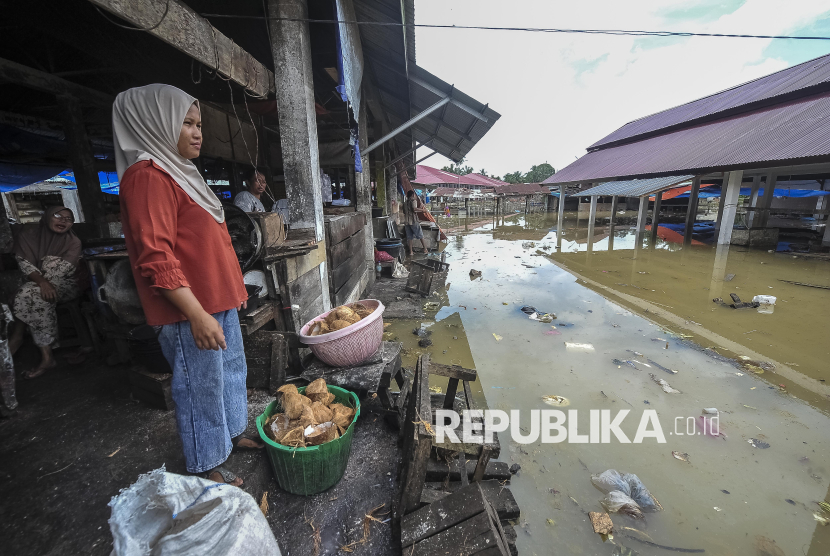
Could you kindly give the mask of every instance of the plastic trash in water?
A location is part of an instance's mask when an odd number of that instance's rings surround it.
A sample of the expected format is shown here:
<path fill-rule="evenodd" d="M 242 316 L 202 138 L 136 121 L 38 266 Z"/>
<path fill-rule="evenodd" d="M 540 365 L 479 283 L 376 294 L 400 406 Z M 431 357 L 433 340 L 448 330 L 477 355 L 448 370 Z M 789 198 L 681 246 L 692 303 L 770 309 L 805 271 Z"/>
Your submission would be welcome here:
<path fill-rule="evenodd" d="M 777 300 L 776 296 L 764 295 L 755 295 L 752 301 L 760 304 L 757 309 L 757 313 L 768 314 L 772 314 L 774 311 L 774 307 Z"/>
<path fill-rule="evenodd" d="M 592 353 L 596 350 L 592 344 L 584 343 L 565 342 L 565 346 L 567 351 L 575 352 Z"/>

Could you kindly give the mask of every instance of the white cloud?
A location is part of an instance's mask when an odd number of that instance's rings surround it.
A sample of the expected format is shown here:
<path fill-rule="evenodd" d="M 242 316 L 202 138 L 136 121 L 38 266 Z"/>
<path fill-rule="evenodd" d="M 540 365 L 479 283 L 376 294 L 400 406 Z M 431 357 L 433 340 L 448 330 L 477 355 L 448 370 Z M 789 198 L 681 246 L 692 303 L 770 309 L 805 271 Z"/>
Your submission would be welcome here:
<path fill-rule="evenodd" d="M 500 175 L 546 161 L 559 170 L 586 152 L 585 148 L 627 122 L 788 67 L 785 61 L 763 55 L 770 40 L 713 38 L 643 39 L 627 36 L 585 35 L 417 28 L 416 51 L 419 65 L 502 114 L 502 118 L 471 152 L 467 163 Z M 465 25 L 656 30 L 760 34 L 787 34 L 829 12 L 826 1 L 783 2 L 776 0 L 748 0 L 729 13 L 701 18 L 700 11 L 685 18 L 665 14 L 696 7 L 686 0 L 555 2 L 540 0 L 513 0 L 510 4 L 493 0 L 416 0 L 416 22 Z M 448 162 L 437 154 L 424 163 L 439 167 Z"/>

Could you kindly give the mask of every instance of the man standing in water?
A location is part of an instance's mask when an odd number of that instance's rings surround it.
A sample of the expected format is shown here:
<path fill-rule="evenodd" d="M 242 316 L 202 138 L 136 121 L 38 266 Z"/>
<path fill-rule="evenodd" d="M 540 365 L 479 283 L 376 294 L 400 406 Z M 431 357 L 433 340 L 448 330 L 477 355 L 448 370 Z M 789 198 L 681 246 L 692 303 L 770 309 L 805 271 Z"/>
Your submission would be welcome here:
<path fill-rule="evenodd" d="M 234 205 L 246 212 L 266 212 L 261 198 L 267 187 L 267 183 L 264 175 L 257 170 L 253 170 L 249 177 L 247 190 L 239 193 L 234 200 Z"/>
<path fill-rule="evenodd" d="M 406 237 L 409 245 L 409 255 L 413 256 L 413 244 L 415 239 L 420 239 L 425 254 L 428 250 L 424 238 L 417 212 L 418 213 L 426 212 L 414 190 L 408 190 L 406 197 L 406 201 L 404 205 L 404 221 Z"/>

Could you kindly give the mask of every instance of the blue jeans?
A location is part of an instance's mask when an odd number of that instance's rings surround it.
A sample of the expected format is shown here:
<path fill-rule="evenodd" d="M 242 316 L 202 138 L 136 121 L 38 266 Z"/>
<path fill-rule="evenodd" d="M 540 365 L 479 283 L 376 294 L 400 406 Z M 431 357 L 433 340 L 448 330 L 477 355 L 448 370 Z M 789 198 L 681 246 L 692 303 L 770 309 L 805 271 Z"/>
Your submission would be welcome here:
<path fill-rule="evenodd" d="M 178 431 L 182 442 L 187 470 L 192 473 L 205 472 L 223 463 L 228 457 L 232 449 L 231 439 L 243 433 L 247 426 L 248 413 L 246 383 L 247 368 L 237 310 L 232 309 L 212 315 L 223 328 L 227 349 L 218 351 L 197 349 L 188 321 L 164 325 L 159 335 L 159 341 L 164 355 L 173 370 L 172 389 Z"/>

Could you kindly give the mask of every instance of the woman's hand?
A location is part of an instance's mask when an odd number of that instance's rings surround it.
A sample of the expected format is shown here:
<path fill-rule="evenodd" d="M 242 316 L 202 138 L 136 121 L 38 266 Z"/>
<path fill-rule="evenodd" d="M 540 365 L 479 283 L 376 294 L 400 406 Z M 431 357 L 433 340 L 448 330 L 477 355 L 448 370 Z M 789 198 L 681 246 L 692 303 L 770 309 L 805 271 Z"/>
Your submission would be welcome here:
<path fill-rule="evenodd" d="M 48 302 L 56 302 L 57 298 L 57 293 L 55 287 L 45 278 L 37 282 L 41 291 L 41 295 L 44 300 Z"/>
<path fill-rule="evenodd" d="M 203 310 L 202 314 L 189 320 L 191 327 L 191 333 L 195 341 L 197 348 L 205 350 L 209 349 L 217 351 L 221 348 L 223 350 L 227 349 L 225 338 L 222 327 L 216 319 Z"/>
<path fill-rule="evenodd" d="M 244 301 L 237 307 L 237 311 L 240 311 L 247 308 L 247 301 L 248 300 Z"/>

